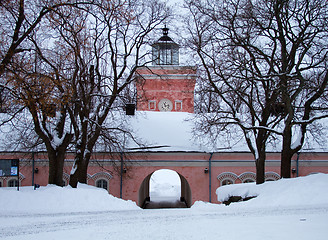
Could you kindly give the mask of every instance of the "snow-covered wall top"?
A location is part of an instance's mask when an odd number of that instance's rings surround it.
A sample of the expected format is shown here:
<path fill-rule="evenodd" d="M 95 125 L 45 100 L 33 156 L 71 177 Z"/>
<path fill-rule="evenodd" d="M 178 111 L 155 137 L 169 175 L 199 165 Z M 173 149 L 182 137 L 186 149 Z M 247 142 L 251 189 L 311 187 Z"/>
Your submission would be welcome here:
<path fill-rule="evenodd" d="M 138 136 L 141 141 L 145 141 L 145 145 L 151 147 L 155 147 L 148 149 L 154 151 L 209 151 L 209 148 L 194 140 L 193 139 L 192 131 L 193 123 L 187 120 L 192 118 L 192 114 L 187 113 L 173 112 L 136 112 L 136 116 L 131 116 L 129 121 L 135 132 L 136 136 Z M 128 148 L 137 147 L 134 145 L 129 145 Z"/>
<path fill-rule="evenodd" d="M 137 139 L 139 143 L 143 143 L 144 148 L 131 141 L 127 142 L 124 147 L 126 151 L 134 151 L 138 150 L 143 151 L 159 151 L 163 152 L 174 151 L 199 152 L 250 152 L 244 140 L 243 134 L 237 132 L 232 135 L 227 136 L 223 134 L 216 138 L 216 143 L 210 136 L 202 135 L 195 138 L 193 133 L 194 125 L 193 119 L 195 115 L 190 113 L 176 112 L 163 112 L 137 111 L 134 116 L 129 116 L 122 114 L 113 114 L 113 118 L 108 120 L 110 123 L 133 131 L 133 135 Z M 25 116 L 8 127 L 8 124 L 0 127 L 0 151 L 25 151 L 32 150 L 28 147 L 35 143 L 36 139 L 31 119 Z M 309 133 L 302 151 L 317 152 L 328 152 L 328 146 L 324 137 L 314 137 Z M 281 143 L 277 140 L 274 144 L 267 144 L 267 152 L 279 152 Z M 98 142 L 96 151 L 107 151 L 102 147 L 102 143 Z M 41 145 L 38 149 L 34 149 L 34 151 L 46 150 Z M 326 119 L 323 125 L 327 128 L 328 124 Z M 18 143 L 17 139 L 23 140 Z"/>
<path fill-rule="evenodd" d="M 128 121 L 134 129 L 136 136 L 145 141 L 147 146 L 156 148 L 147 149 L 153 151 L 189 151 L 212 152 L 222 151 L 233 152 L 250 152 L 247 146 L 241 131 L 228 136 L 223 134 L 216 139 L 216 143 L 214 143 L 213 139 L 205 135 L 195 138 L 194 133 L 193 135 L 194 124 L 193 120 L 194 114 L 189 113 L 169 112 L 136 112 L 136 116 L 128 116 L 131 118 Z M 315 140 L 312 135 L 309 134 L 304 145 L 304 151 L 328 152 L 328 147 L 326 143 Z M 280 151 L 280 142 L 276 141 L 275 143 L 269 143 L 267 146 L 267 151 L 272 152 L 276 152 Z M 126 148 L 131 148 L 136 147 L 135 145 L 130 145 Z M 163 146 L 157 148 L 155 146 Z"/>

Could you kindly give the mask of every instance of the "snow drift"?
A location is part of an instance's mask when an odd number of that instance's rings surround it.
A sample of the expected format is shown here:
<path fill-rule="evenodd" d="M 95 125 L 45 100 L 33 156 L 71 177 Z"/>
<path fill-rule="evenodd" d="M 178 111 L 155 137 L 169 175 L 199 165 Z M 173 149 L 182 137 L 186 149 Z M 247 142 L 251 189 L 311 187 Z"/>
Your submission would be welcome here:
<path fill-rule="evenodd" d="M 248 207 L 252 206 L 263 207 L 278 207 L 280 206 L 285 207 L 298 205 L 299 206 L 328 204 L 328 174 L 319 173 L 303 177 L 287 179 L 283 179 L 273 182 L 266 182 L 260 185 L 256 185 L 255 183 L 250 183 L 227 185 L 220 187 L 216 190 L 217 198 L 219 202 L 227 201 L 232 196 L 239 196 L 243 198 L 256 196 L 257 197 L 245 202 L 237 203 Z"/>
<path fill-rule="evenodd" d="M 33 187 L 21 187 L 19 192 L 16 188 L 0 188 L 0 204 L 1 208 L 0 215 L 14 214 L 63 213 L 109 211 L 125 211 L 134 210 L 143 211 L 132 201 L 127 201 L 111 196 L 106 190 L 82 184 L 79 184 L 77 189 L 69 187 L 59 187 L 52 185 L 33 190 Z M 229 185 L 220 187 L 216 191 L 219 201 L 225 201 L 231 196 L 236 196 L 247 197 L 256 195 L 257 197 L 245 202 L 233 203 L 228 206 L 221 204 L 212 204 L 198 201 L 193 205 L 191 210 L 217 211 L 221 212 L 230 209 L 254 209 L 272 208 L 276 209 L 281 208 L 298 208 L 303 207 L 307 208 L 328 207 L 328 174 L 324 174 L 320 173 L 307 176 L 289 179 L 283 179 L 258 185 L 250 183 Z M 159 186 L 154 185 L 154 189 L 158 189 Z"/>
<path fill-rule="evenodd" d="M 122 200 L 111 195 L 104 189 L 99 188 L 79 183 L 77 188 L 71 188 L 70 186 L 64 187 L 59 187 L 54 185 L 50 185 L 34 190 L 34 187 L 20 187 L 19 191 L 15 188 L 0 188 L 0 206 L 4 206 L 1 210 L 1 214 L 8 213 L 61 213 L 78 212 L 101 211 L 116 211 L 140 209 L 135 202 Z"/>

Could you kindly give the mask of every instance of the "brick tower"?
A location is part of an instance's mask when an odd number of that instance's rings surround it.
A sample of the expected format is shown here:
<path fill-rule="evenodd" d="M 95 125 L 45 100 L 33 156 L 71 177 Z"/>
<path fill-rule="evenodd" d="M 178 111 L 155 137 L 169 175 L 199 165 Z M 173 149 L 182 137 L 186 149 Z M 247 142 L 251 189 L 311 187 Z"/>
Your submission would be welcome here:
<path fill-rule="evenodd" d="M 196 68 L 189 66 L 179 66 L 179 45 L 174 42 L 168 35 L 168 28 L 164 27 L 163 29 L 163 36 L 156 42 L 152 46 L 152 66 L 143 67 L 138 69 L 137 74 L 137 90 L 138 94 L 137 111 L 150 111 L 185 112 L 194 113 L 194 93 L 196 74 Z"/>

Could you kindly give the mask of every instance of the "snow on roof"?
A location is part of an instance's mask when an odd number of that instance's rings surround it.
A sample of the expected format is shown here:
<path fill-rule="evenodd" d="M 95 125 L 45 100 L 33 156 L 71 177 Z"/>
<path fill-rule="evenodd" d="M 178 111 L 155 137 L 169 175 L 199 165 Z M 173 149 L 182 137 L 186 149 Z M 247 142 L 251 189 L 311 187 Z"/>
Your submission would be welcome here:
<path fill-rule="evenodd" d="M 166 151 L 207 152 L 211 152 L 220 150 L 239 151 L 249 151 L 244 141 L 234 145 L 234 147 L 228 146 L 224 140 L 220 144 L 220 146 L 214 146 L 208 143 L 208 139 L 195 139 L 193 132 L 194 124 L 192 120 L 194 114 L 183 112 L 153 112 L 149 111 L 141 112 L 137 111 L 135 116 L 131 116 L 129 122 L 134 130 L 134 132 L 139 139 L 146 141 L 147 150 L 154 151 Z M 125 148 L 131 149 L 138 148 L 134 144 Z"/>
<path fill-rule="evenodd" d="M 158 151 L 165 152 L 169 151 L 204 152 L 250 152 L 242 133 L 235 132 L 234 135 L 228 136 L 223 134 L 217 138 L 215 143 L 211 140 L 210 136 L 204 136 L 201 138 L 195 138 L 193 132 L 194 124 L 193 119 L 195 115 L 191 113 L 179 112 L 155 112 L 149 111 L 139 112 L 137 111 L 135 116 L 130 116 L 129 123 L 134 130 L 134 134 L 140 139 L 144 141 L 148 151 Z M 315 152 L 328 152 L 328 147 L 324 139 L 320 140 L 308 133 L 302 151 Z M 267 143 L 267 152 L 279 152 L 281 148 L 281 143 L 277 140 L 274 144 Z M 132 144 L 125 148 L 135 150 L 139 147 Z M 324 126 L 328 125 L 326 120 L 322 122 Z"/>
<path fill-rule="evenodd" d="M 156 151 L 204 151 L 205 149 L 195 143 L 192 139 L 192 123 L 186 120 L 191 116 L 187 113 L 173 112 L 138 112 L 137 110 L 136 115 L 130 117 L 129 123 L 130 123 L 133 129 L 134 133 L 142 141 L 144 141 L 149 150 Z M 136 147 L 135 145 L 131 145 L 126 148 L 132 148 Z"/>
<path fill-rule="evenodd" d="M 204 135 L 196 138 L 193 133 L 195 125 L 193 120 L 196 114 L 181 112 L 165 112 L 137 111 L 134 116 L 125 115 L 121 112 L 112 115 L 112 118 L 107 120 L 111 124 L 121 126 L 125 125 L 124 129 L 132 129 L 132 135 L 145 146 L 141 147 L 130 140 L 124 146 L 126 151 L 149 151 L 168 152 L 172 151 L 191 152 L 250 152 L 244 138 L 242 133 L 237 131 L 230 136 L 221 134 L 213 140 L 210 136 Z M 5 124 L 0 127 L 0 151 L 24 151 L 28 150 L 30 145 L 36 141 L 36 137 L 33 129 L 33 125 L 30 119 L 25 117 L 16 121 L 12 125 Z M 322 133 L 315 136 L 308 133 L 306 141 L 301 151 L 314 152 L 328 152 L 327 140 L 323 136 L 328 136 L 328 120 L 322 120 L 322 129 Z M 281 143 L 277 142 L 273 145 L 268 142 L 267 147 L 267 152 L 280 152 Z M 106 151 L 99 140 L 96 151 Z M 39 146 L 40 150 L 44 150 L 44 146 Z M 23 139 L 18 143 L 17 139 Z"/>

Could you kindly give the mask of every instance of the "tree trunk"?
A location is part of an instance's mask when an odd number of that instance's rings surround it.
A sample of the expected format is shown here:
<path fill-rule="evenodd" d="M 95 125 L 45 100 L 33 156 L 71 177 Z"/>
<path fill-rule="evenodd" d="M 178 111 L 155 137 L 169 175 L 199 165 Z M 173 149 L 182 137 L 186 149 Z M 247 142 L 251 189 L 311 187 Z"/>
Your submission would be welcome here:
<path fill-rule="evenodd" d="M 74 173 L 70 175 L 70 179 L 69 184 L 71 187 L 76 188 L 78 184 L 78 183 L 82 183 L 87 184 L 87 174 L 88 164 L 85 163 L 85 160 L 81 159 L 78 160 L 78 161 L 73 164 L 75 164 L 74 168 L 76 168 L 75 172 Z"/>
<path fill-rule="evenodd" d="M 76 153 L 74 162 L 71 173 L 70 172 L 70 177 L 69 184 L 71 187 L 76 188 L 79 180 L 79 172 L 81 163 L 83 159 L 82 158 L 82 154 L 80 153 Z"/>
<path fill-rule="evenodd" d="M 256 184 L 261 184 L 265 182 L 265 161 L 266 157 L 265 153 L 261 152 L 259 152 L 259 155 L 257 159 L 256 160 Z"/>
<path fill-rule="evenodd" d="M 65 152 L 61 152 L 60 150 L 56 150 L 52 149 L 53 150 L 48 150 L 49 166 L 49 174 L 48 183 L 50 184 L 54 184 L 58 186 L 63 186 L 63 169 L 65 157 Z"/>
<path fill-rule="evenodd" d="M 87 171 L 90 158 L 91 154 L 76 153 L 75 160 L 73 168 L 75 170 L 70 176 L 70 180 L 69 185 L 74 188 L 76 188 L 78 183 L 82 183 L 87 184 Z"/>
<path fill-rule="evenodd" d="M 281 177 L 284 178 L 290 178 L 291 176 L 291 159 L 293 155 L 293 152 L 291 148 L 291 145 L 292 131 L 290 126 L 286 126 L 284 130 L 283 139 L 282 149 L 281 156 Z"/>
<path fill-rule="evenodd" d="M 80 167 L 78 173 L 79 171 L 78 182 L 85 184 L 87 184 L 87 174 L 88 164 L 89 160 L 88 162 L 85 158 L 83 162 L 83 163 Z"/>
<path fill-rule="evenodd" d="M 281 177 L 284 178 L 291 178 L 291 162 L 292 154 L 287 150 L 283 150 L 281 154 Z"/>
<path fill-rule="evenodd" d="M 76 188 L 78 183 L 78 172 L 76 168 L 76 171 L 72 174 L 70 175 L 69 184 L 72 188 Z"/>
<path fill-rule="evenodd" d="M 266 151 L 266 145 L 267 135 L 268 137 L 266 130 L 260 129 L 258 132 L 257 139 L 256 137 L 257 154 L 255 154 L 256 162 L 256 184 L 261 184 L 265 182 L 265 171 Z M 263 112 L 263 122 L 259 125 L 264 126 L 265 126 L 264 122 L 266 122 L 269 115 L 267 112 Z"/>

